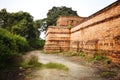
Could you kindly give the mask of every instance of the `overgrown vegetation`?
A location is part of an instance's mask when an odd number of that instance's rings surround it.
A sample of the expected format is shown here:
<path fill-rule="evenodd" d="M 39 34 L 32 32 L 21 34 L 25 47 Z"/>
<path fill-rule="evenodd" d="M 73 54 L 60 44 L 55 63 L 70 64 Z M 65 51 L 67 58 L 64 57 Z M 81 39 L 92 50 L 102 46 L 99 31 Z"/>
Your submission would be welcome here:
<path fill-rule="evenodd" d="M 40 25 L 38 26 L 42 31 L 46 31 L 49 25 L 50 26 L 55 26 L 57 22 L 56 22 L 58 18 L 58 17 L 63 16 L 78 16 L 77 11 L 72 10 L 72 8 L 64 7 L 66 6 L 57 7 L 53 6 L 55 7 L 51 7 L 53 8 L 49 10 L 47 14 L 47 18 L 44 18 L 40 20 L 36 20 L 35 23 L 35 25 Z M 69 28 L 70 28 L 70 27 L 69 26 Z"/>
<path fill-rule="evenodd" d="M 66 54 L 65 55 L 70 57 L 71 56 L 76 56 L 85 57 L 86 55 L 86 53 L 81 51 L 80 53 L 80 51 L 78 52 L 68 51 L 70 52 L 64 53 L 62 54 Z"/>
<path fill-rule="evenodd" d="M 29 68 L 41 68 L 42 67 L 42 63 L 39 63 L 38 61 L 38 57 L 33 55 L 31 55 L 30 58 L 29 58 L 25 60 L 21 63 L 21 67 L 26 68 L 26 69 Z"/>
<path fill-rule="evenodd" d="M 65 65 L 58 63 L 48 62 L 50 63 L 45 64 L 38 62 L 38 57 L 33 55 L 30 56 L 30 57 L 21 63 L 21 67 L 26 68 L 24 69 L 29 69 L 30 67 L 30 69 L 34 68 L 35 70 L 35 68 L 40 69 L 46 69 L 44 68 L 53 69 L 57 69 L 64 70 L 68 70 L 68 69 Z"/>
<path fill-rule="evenodd" d="M 100 73 L 100 77 L 101 76 L 105 78 L 107 78 L 111 77 L 111 78 L 115 76 L 116 76 L 116 72 L 112 71 L 104 71 Z"/>
<path fill-rule="evenodd" d="M 3 67 L 8 64 L 9 66 L 9 64 L 13 64 L 17 63 L 17 60 L 20 61 L 16 58 L 20 57 L 21 54 L 19 54 L 28 50 L 28 43 L 26 39 L 18 35 L 15 35 L 9 32 L 8 31 L 1 28 L 0 29 L 0 39 L 1 37 L 0 42 L 0 63 L 1 63 L 0 67 L 2 67 L 3 65 Z"/>
<path fill-rule="evenodd" d="M 103 51 L 99 51 L 95 53 L 94 53 L 92 57 L 86 57 L 86 59 L 88 62 L 95 61 L 103 61 L 108 64 L 109 64 L 113 61 L 111 59 L 107 57 Z"/>
<path fill-rule="evenodd" d="M 27 12 L 20 11 L 15 13 L 10 13 L 6 11 L 8 10 L 4 9 L 1 9 L 0 12 L 0 63 L 1 63 L 0 67 L 4 67 L 6 64 L 6 68 L 8 63 L 9 66 L 10 63 L 16 65 L 18 65 L 15 63 L 19 63 L 21 60 L 22 54 L 27 51 L 29 51 L 35 49 L 42 49 L 44 45 L 44 40 L 41 40 L 39 37 L 40 33 L 37 26 L 39 25 L 37 25 L 35 26 L 36 23 L 34 23 L 32 15 L 31 15 Z M 18 56 L 21 59 L 19 60 L 18 61 Z"/>
<path fill-rule="evenodd" d="M 32 39 L 28 41 L 30 46 L 31 46 L 32 49 L 43 49 L 43 48 L 45 41 L 45 40 L 34 38 L 36 39 Z"/>
<path fill-rule="evenodd" d="M 70 52 L 62 53 L 58 53 L 69 57 L 74 56 L 79 56 L 85 59 L 86 61 L 91 62 L 98 61 L 102 61 L 108 64 L 109 64 L 113 61 L 111 59 L 107 57 L 103 51 L 99 51 L 95 53 L 91 54 L 91 56 L 89 56 L 89 54 L 82 51 L 77 52 L 69 51 Z"/>

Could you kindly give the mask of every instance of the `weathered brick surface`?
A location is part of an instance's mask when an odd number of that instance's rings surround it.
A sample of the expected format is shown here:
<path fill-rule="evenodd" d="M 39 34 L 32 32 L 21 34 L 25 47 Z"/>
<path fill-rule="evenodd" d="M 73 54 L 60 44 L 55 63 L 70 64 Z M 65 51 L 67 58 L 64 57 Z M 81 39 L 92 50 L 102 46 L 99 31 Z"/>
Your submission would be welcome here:
<path fill-rule="evenodd" d="M 83 19 L 84 19 L 86 18 L 75 16 L 62 16 L 58 18 L 57 22 L 57 26 L 67 26 L 70 27 L 68 26 L 74 27 L 78 25 Z"/>
<path fill-rule="evenodd" d="M 46 42 L 44 47 L 44 51 L 47 52 L 53 52 L 68 51 L 69 50 L 70 42 L 70 29 L 69 29 L 65 27 L 57 26 L 58 27 L 52 26 L 50 27 L 49 27 L 46 33 Z"/>
<path fill-rule="evenodd" d="M 114 60 L 115 62 L 119 62 L 120 56 L 120 1 L 117 1 L 117 2 L 106 8 L 89 17 L 89 18 L 81 23 L 77 26 L 72 28 L 71 31 L 71 39 L 70 39 L 71 41 L 70 46 L 71 50 L 75 50 L 80 51 L 78 50 L 87 51 L 96 51 L 101 50 L 106 52 L 108 56 Z"/>
<path fill-rule="evenodd" d="M 70 22 L 68 22 L 72 20 L 70 18 L 66 19 L 66 17 L 63 17 L 63 20 L 62 17 L 58 18 L 57 25 L 57 27 L 49 27 L 46 34 L 46 41 L 45 48 L 43 48 L 47 51 L 51 50 L 52 52 L 53 47 L 55 47 L 54 49 L 58 50 L 59 51 L 66 51 L 70 50 L 77 51 L 88 51 L 93 52 L 101 50 L 107 53 L 105 54 L 110 57 L 114 62 L 119 62 L 120 64 L 120 1 L 116 1 L 116 2 L 105 8 L 101 10 L 87 18 L 83 20 L 82 19 L 84 18 L 81 18 L 81 20 L 79 18 L 75 20 L 76 19 L 72 18 L 76 21 L 79 19 L 80 20 L 79 23 L 78 21 L 79 25 L 76 23 L 75 27 L 73 27 L 70 29 L 63 27 L 64 26 L 72 25 L 74 24 Z"/>

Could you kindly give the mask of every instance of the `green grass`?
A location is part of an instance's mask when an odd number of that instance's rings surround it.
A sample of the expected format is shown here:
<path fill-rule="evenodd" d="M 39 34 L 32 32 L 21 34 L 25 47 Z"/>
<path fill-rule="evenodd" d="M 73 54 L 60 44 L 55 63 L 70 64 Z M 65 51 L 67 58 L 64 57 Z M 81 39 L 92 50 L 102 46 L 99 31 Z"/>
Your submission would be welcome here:
<path fill-rule="evenodd" d="M 64 54 L 69 57 L 73 56 L 77 56 L 84 57 L 86 56 L 86 53 L 82 52 L 74 52 L 70 51 Z"/>
<path fill-rule="evenodd" d="M 103 78 L 104 77 L 107 78 L 116 76 L 116 73 L 113 71 L 105 71 L 100 74 Z"/>
<path fill-rule="evenodd" d="M 30 58 L 26 60 L 21 63 L 21 67 L 26 68 L 35 68 L 43 66 L 42 65 L 42 63 L 38 62 L 38 57 L 33 55 L 31 56 L 30 57 Z"/>
<path fill-rule="evenodd" d="M 68 70 L 68 68 L 64 65 L 59 63 L 55 63 L 51 62 L 46 64 L 41 64 L 43 63 L 38 62 L 38 57 L 33 55 L 31 56 L 30 57 L 30 58 L 26 60 L 21 63 L 21 67 L 27 69 L 32 69 L 30 68 L 37 69 L 47 69 L 45 68 L 52 69 L 57 69 L 64 70 Z"/>
<path fill-rule="evenodd" d="M 86 56 L 86 53 L 84 52 L 78 52 L 77 54 L 79 55 L 77 56 L 84 57 Z"/>
<path fill-rule="evenodd" d="M 63 64 L 50 62 L 51 63 L 44 64 L 43 66 L 44 68 L 53 69 L 57 69 L 64 70 L 68 70 L 68 68 L 64 65 Z"/>

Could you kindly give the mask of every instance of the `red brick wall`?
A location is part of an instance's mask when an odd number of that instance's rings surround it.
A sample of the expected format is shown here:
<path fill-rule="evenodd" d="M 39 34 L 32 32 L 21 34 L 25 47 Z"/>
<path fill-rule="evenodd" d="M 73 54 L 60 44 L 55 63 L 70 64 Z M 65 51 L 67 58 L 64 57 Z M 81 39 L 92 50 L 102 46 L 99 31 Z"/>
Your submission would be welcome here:
<path fill-rule="evenodd" d="M 47 52 L 57 52 L 64 51 L 68 51 L 70 46 L 70 29 L 63 27 L 57 26 L 51 27 L 53 26 L 49 27 L 46 33 L 46 42 L 44 47 L 44 51 Z"/>
<path fill-rule="evenodd" d="M 108 57 L 109 56 L 113 58 L 120 58 L 120 1 L 117 2 L 102 10 L 91 16 L 86 20 L 81 23 L 77 26 L 72 28 L 71 31 L 71 46 L 70 44 L 71 50 L 75 50 L 79 51 L 80 50 L 87 51 L 91 51 L 102 50 L 108 53 Z"/>
<path fill-rule="evenodd" d="M 113 59 L 114 62 L 120 62 L 120 1 L 116 1 L 116 2 L 103 9 L 92 15 L 86 19 L 73 17 L 62 17 L 58 18 L 57 25 L 56 27 L 49 27 L 46 33 L 46 41 L 44 50 L 47 52 L 55 50 L 59 52 L 62 51 L 67 51 L 71 50 L 78 51 L 84 51 L 88 52 L 89 51 L 93 52 L 101 50 L 105 52 L 107 55 L 108 56 Z M 67 28 L 68 25 L 74 26 L 76 27 L 72 27 L 72 29 Z M 72 20 L 74 20 L 71 25 L 71 22 L 68 22 Z M 78 21 L 77 23 L 75 22 Z M 78 26 L 76 26 L 77 24 Z M 79 22 L 79 25 L 78 24 Z"/>
<path fill-rule="evenodd" d="M 86 18 L 75 16 L 62 16 L 58 18 L 57 22 L 57 26 L 62 26 L 60 27 L 64 26 L 68 26 L 69 28 L 69 26 L 74 27 L 78 25 L 83 19 L 84 19 Z"/>

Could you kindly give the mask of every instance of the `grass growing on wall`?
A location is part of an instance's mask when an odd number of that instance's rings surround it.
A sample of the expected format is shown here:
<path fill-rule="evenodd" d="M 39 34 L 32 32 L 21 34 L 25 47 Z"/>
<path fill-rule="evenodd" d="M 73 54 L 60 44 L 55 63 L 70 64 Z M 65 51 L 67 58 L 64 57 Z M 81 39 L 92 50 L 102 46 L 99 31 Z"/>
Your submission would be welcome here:
<path fill-rule="evenodd" d="M 89 56 L 88 57 L 89 53 L 86 53 L 82 51 L 76 52 L 69 51 L 69 52 L 62 54 L 69 57 L 75 56 L 79 56 L 83 58 L 87 61 L 89 62 L 96 61 L 103 61 L 108 64 L 109 64 L 113 61 L 107 57 L 103 51 L 99 51 L 95 53 L 91 54 L 93 56 Z"/>
<path fill-rule="evenodd" d="M 86 61 L 90 62 L 93 61 L 103 61 L 108 64 L 109 64 L 113 61 L 105 55 L 105 52 L 101 51 L 97 51 L 99 52 L 94 53 L 92 57 L 86 57 Z"/>

